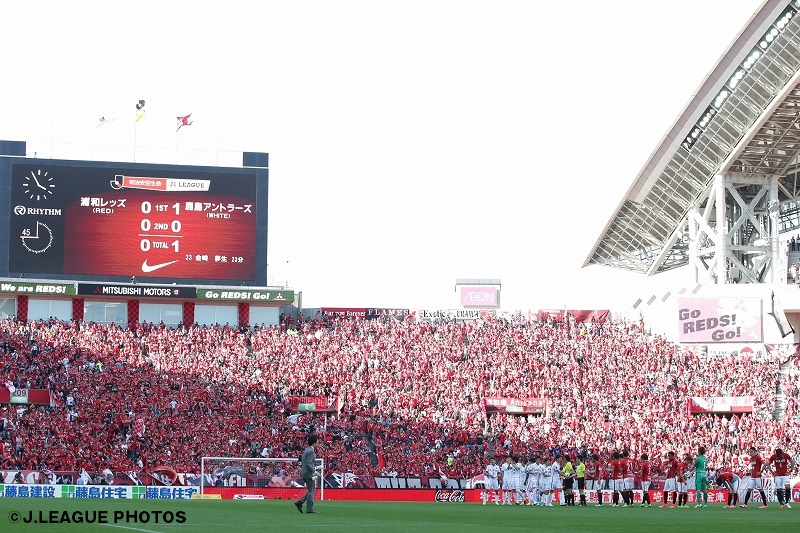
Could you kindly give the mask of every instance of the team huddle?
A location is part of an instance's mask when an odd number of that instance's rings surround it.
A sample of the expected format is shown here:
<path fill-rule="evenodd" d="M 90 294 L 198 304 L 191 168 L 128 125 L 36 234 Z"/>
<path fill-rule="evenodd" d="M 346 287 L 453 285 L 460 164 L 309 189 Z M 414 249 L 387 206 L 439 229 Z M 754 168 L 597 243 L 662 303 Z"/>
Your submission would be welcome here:
<path fill-rule="evenodd" d="M 522 458 L 509 455 L 500 466 L 494 458 L 485 469 L 485 491 L 480 495 L 484 505 L 491 501 L 498 505 L 535 505 L 552 507 L 555 500 L 562 506 L 576 506 L 576 490 L 578 495 L 578 506 L 587 506 L 587 493 L 596 492 L 596 506 L 603 506 L 603 490 L 611 491 L 611 507 L 629 507 L 634 505 L 635 493 L 641 491 L 640 507 L 650 507 L 652 503 L 650 499 L 651 477 L 656 473 L 647 454 L 642 454 L 638 462 L 629 456 L 628 451 L 614 452 L 605 462 L 597 453 L 587 457 L 575 457 L 575 465 L 569 455 Z M 714 482 L 729 492 L 726 508 L 736 508 L 740 490 L 745 491 L 744 500 L 740 507 L 746 508 L 753 495 L 753 491 L 758 491 L 762 508 L 768 507 L 762 476 L 767 471 L 772 471 L 776 496 L 781 508 L 791 508 L 789 473 L 794 464 L 790 455 L 779 449 L 765 461 L 754 447 L 748 450 L 750 461 L 747 471 L 741 477 L 726 465 L 716 471 Z M 697 509 L 708 506 L 709 468 L 705 447 L 700 446 L 696 457 L 687 454 L 680 460 L 670 451 L 659 473 L 664 475 L 661 500 L 663 508 L 687 507 L 689 499 L 689 487 L 693 486 L 696 492 Z M 640 482 L 639 490 L 634 488 L 637 477 Z"/>

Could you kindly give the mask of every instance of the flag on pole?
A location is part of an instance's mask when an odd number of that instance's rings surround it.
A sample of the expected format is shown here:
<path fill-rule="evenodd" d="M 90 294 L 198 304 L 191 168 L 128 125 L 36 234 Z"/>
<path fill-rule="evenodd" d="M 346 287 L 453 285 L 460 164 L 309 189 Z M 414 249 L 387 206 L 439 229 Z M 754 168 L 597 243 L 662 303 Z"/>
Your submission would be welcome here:
<path fill-rule="evenodd" d="M 183 126 L 188 126 L 192 124 L 194 120 L 191 120 L 191 116 L 192 114 L 191 113 L 185 116 L 178 116 L 177 119 L 177 127 L 176 132 L 180 130 Z"/>
<path fill-rule="evenodd" d="M 145 114 L 145 100 L 141 99 L 140 99 L 136 105 L 136 122 L 137 122 L 143 118 Z"/>

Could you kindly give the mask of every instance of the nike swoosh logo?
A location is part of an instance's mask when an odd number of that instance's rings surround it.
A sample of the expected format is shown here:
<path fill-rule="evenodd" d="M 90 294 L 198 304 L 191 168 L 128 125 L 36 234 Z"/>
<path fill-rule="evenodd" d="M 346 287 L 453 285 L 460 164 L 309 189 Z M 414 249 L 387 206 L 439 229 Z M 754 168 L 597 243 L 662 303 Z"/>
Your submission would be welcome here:
<path fill-rule="evenodd" d="M 165 267 L 174 263 L 178 262 L 178 260 L 174 260 L 169 262 L 162 263 L 154 265 L 148 265 L 147 260 L 142 263 L 141 270 L 145 273 L 149 273 Z"/>

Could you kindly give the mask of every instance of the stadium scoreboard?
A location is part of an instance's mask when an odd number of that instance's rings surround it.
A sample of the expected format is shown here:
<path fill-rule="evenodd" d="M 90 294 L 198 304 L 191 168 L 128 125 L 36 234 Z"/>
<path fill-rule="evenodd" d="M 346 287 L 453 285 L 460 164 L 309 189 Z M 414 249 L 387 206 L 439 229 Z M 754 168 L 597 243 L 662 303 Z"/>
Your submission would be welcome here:
<path fill-rule="evenodd" d="M 0 168 L 0 183 L 5 190 L 2 217 L 7 219 L 7 258 L 5 275 L 108 280 L 128 280 L 134 275 L 151 281 L 266 284 L 267 168 L 223 168 L 44 160 L 11 157 Z"/>

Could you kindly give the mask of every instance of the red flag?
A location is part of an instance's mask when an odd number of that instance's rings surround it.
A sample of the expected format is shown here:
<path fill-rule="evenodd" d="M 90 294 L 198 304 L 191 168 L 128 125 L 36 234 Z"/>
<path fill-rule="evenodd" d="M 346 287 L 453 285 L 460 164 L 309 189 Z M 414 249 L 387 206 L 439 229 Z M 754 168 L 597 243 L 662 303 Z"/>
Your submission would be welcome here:
<path fill-rule="evenodd" d="M 190 117 L 191 117 L 191 112 L 189 115 L 183 116 L 178 116 L 177 119 L 177 126 L 176 132 L 180 130 L 182 128 L 180 127 L 191 125 L 193 122 Z"/>

